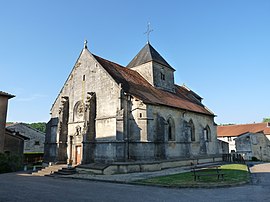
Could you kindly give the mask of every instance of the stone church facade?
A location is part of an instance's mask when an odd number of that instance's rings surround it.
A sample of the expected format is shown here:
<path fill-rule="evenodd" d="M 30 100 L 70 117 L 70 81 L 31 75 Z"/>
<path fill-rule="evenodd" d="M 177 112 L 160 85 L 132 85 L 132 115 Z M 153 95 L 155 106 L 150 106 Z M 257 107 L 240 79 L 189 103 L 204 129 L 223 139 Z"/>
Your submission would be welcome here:
<path fill-rule="evenodd" d="M 218 147 L 214 114 L 203 105 L 201 97 L 185 86 L 179 86 L 174 83 L 174 70 L 154 48 L 148 42 L 129 64 L 125 67 L 90 53 L 86 43 L 64 85 L 51 108 L 51 118 L 47 125 L 46 132 L 44 161 L 49 162 L 80 164 L 87 164 L 93 162 L 153 161 L 157 160 L 189 158 L 197 158 L 218 155 Z"/>

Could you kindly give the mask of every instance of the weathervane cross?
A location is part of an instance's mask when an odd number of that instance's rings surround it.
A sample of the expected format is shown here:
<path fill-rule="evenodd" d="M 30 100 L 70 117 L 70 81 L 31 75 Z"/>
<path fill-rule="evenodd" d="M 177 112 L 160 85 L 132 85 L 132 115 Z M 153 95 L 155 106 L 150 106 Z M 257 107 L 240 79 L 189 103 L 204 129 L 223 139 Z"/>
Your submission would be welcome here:
<path fill-rule="evenodd" d="M 149 43 L 149 36 L 152 31 L 155 31 L 152 29 L 150 29 L 150 21 L 147 26 L 147 31 L 143 34 L 147 34 L 147 43 Z"/>

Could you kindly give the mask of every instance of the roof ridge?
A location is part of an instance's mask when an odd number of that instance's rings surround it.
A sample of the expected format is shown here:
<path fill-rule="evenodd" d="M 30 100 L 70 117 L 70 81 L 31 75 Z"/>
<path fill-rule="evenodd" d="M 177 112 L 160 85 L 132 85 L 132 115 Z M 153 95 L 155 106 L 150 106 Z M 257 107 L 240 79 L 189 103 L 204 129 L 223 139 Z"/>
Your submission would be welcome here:
<path fill-rule="evenodd" d="M 117 63 L 110 60 L 104 58 L 92 53 L 93 56 L 96 57 L 100 58 L 101 59 L 114 64 L 122 68 L 129 69 Z"/>
<path fill-rule="evenodd" d="M 100 64 L 112 77 L 117 83 L 122 83 L 122 86 L 125 91 L 142 100 L 147 103 L 158 105 L 164 105 L 174 107 L 205 114 L 210 115 L 214 115 L 213 113 L 206 109 L 203 104 L 199 105 L 200 104 L 194 102 L 189 98 L 185 98 L 181 92 L 177 93 L 173 93 L 165 91 L 158 89 L 154 87 L 141 75 L 136 71 L 132 69 L 125 67 L 93 54 L 94 57 Z M 167 99 L 161 98 L 165 96 Z"/>

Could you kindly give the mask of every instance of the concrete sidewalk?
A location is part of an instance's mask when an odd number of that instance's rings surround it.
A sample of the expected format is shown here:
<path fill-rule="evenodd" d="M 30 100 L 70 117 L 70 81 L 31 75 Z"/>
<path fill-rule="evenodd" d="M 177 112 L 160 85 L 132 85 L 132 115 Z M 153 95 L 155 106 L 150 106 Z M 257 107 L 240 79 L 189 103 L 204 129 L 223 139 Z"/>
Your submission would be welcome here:
<path fill-rule="evenodd" d="M 249 168 L 251 173 L 270 173 L 270 163 L 264 163 L 258 162 L 260 163 L 256 162 L 253 162 L 249 163 Z"/>

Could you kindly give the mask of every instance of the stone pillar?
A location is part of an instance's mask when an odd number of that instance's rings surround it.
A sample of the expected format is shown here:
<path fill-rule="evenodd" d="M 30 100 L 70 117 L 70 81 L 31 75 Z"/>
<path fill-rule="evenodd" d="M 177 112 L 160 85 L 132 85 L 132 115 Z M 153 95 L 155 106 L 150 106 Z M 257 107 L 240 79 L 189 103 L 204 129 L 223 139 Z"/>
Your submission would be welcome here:
<path fill-rule="evenodd" d="M 0 91 L 0 153 L 3 153 L 4 151 L 5 134 L 6 122 L 7 113 L 8 103 L 8 99 L 13 98 L 11 97 L 15 97 L 14 96 Z"/>
<path fill-rule="evenodd" d="M 58 116 L 54 118 L 49 119 L 51 120 L 46 124 L 46 131 L 44 147 L 44 162 L 48 163 L 51 162 L 56 162 L 57 141 L 57 131 L 59 120 Z"/>
<path fill-rule="evenodd" d="M 183 136 L 181 141 L 185 142 L 185 145 L 183 145 L 184 152 L 183 153 L 184 157 L 190 157 L 191 153 L 191 146 L 190 144 L 192 131 L 192 127 L 190 123 L 184 120 L 183 126 L 183 130 L 182 132 Z"/>
<path fill-rule="evenodd" d="M 58 148 L 58 152 L 57 157 L 58 163 L 67 163 L 67 147 L 68 133 L 68 129 L 69 111 L 69 101 L 68 97 L 62 97 L 60 110 L 59 123 L 59 131 Z"/>
<path fill-rule="evenodd" d="M 45 137 L 44 148 L 44 152 L 43 161 L 46 162 L 50 162 L 50 156 L 51 158 L 50 150 L 51 144 L 50 146 L 51 140 L 51 124 L 52 120 L 50 120 L 46 125 L 46 132 Z"/>
<path fill-rule="evenodd" d="M 156 122 L 156 135 L 154 140 L 155 144 L 155 159 L 159 160 L 161 159 L 165 159 L 166 157 L 165 141 L 166 131 L 166 122 L 164 118 L 159 115 L 157 115 Z"/>
<path fill-rule="evenodd" d="M 83 134 L 83 149 L 82 147 L 83 153 L 82 160 L 82 164 L 87 164 L 93 162 L 94 162 L 95 156 L 94 157 L 95 149 L 96 129 L 96 93 L 92 92 L 88 93 L 85 109 L 85 120 Z"/>
<path fill-rule="evenodd" d="M 206 155 L 207 154 L 206 141 L 204 135 L 205 137 L 204 130 L 202 130 L 200 134 L 200 155 Z"/>

